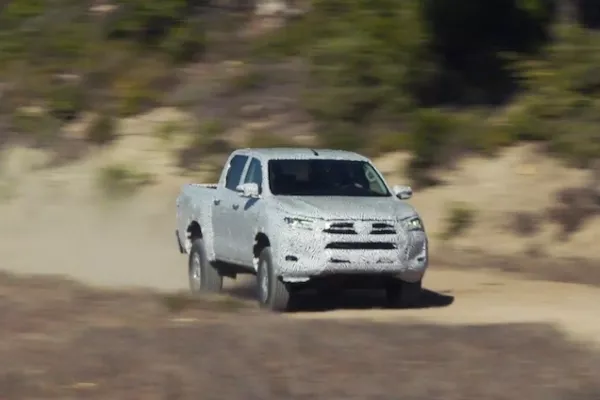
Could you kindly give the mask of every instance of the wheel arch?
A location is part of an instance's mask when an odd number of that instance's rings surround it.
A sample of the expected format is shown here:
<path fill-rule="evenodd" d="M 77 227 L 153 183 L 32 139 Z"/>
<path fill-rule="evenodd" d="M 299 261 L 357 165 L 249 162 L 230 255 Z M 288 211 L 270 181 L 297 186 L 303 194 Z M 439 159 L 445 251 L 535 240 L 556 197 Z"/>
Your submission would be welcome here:
<path fill-rule="evenodd" d="M 258 268 L 258 260 L 263 249 L 271 246 L 271 241 L 268 235 L 264 232 L 261 231 L 256 233 L 254 240 L 253 253 L 253 266 L 256 271 Z"/>
<path fill-rule="evenodd" d="M 186 229 L 185 242 L 184 240 L 183 246 L 186 253 L 189 254 L 191 249 L 192 244 L 195 239 L 203 239 L 203 232 L 201 226 L 199 222 L 193 219 L 188 225 Z"/>

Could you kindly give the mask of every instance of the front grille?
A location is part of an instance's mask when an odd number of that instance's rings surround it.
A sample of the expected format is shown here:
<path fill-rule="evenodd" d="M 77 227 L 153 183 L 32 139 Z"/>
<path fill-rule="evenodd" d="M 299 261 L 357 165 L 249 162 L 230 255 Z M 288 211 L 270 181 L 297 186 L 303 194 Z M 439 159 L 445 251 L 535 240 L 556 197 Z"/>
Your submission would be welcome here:
<path fill-rule="evenodd" d="M 372 225 L 372 229 L 370 233 L 371 234 L 375 235 L 390 234 L 396 234 L 396 230 L 393 224 L 389 223 L 381 222 L 377 222 L 379 223 L 373 223 Z"/>
<path fill-rule="evenodd" d="M 328 228 L 327 228 L 322 232 L 333 234 L 357 234 L 357 233 L 354 228 L 354 224 L 351 222 L 335 222 L 329 224 Z"/>
<path fill-rule="evenodd" d="M 394 224 L 390 222 L 374 222 L 367 226 L 363 226 L 364 222 L 361 224 L 357 221 L 361 226 L 358 228 L 364 229 L 364 228 L 368 229 L 368 235 L 392 235 L 397 233 Z M 330 234 L 337 234 L 354 235 L 358 234 L 355 222 L 346 221 L 348 222 L 331 222 L 323 232 Z"/>
<path fill-rule="evenodd" d="M 333 242 L 326 245 L 326 249 L 349 250 L 393 250 L 397 248 L 397 244 L 386 242 Z"/>

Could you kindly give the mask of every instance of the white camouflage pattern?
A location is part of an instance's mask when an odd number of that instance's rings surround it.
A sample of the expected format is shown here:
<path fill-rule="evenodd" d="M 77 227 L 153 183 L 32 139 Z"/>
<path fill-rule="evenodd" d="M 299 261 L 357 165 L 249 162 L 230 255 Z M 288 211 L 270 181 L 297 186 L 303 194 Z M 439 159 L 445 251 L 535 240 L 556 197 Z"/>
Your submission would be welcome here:
<path fill-rule="evenodd" d="M 267 176 L 267 162 L 271 159 L 330 159 L 371 161 L 353 152 L 317 149 L 318 156 L 310 149 L 243 149 L 231 153 L 217 185 L 185 184 L 177 200 L 177 223 L 178 239 L 187 254 L 192 246 L 188 233 L 194 223 L 201 228 L 208 259 L 229 262 L 256 270 L 258 260 L 254 250 L 259 236 L 264 234 L 270 243 L 274 265 L 280 277 L 287 281 L 303 281 L 317 275 L 333 273 L 393 273 L 403 280 L 411 283 L 422 279 L 428 265 L 428 240 L 424 229 L 412 230 L 408 221 L 420 220 L 419 215 L 411 205 L 397 197 L 275 196 L 270 193 Z M 244 182 L 251 158 L 261 161 L 263 181 L 261 198 L 249 198 L 236 191 L 225 188 L 225 179 L 231 159 L 236 155 L 248 156 L 240 182 Z M 301 226 L 292 226 L 299 221 Z"/>

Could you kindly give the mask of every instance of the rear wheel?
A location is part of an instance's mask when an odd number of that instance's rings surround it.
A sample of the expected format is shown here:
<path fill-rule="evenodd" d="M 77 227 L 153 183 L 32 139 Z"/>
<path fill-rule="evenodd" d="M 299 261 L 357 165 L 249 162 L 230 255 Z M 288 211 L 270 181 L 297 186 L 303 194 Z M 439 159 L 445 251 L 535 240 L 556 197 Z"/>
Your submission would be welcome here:
<path fill-rule="evenodd" d="M 289 307 L 291 295 L 289 285 L 282 281 L 275 273 L 270 247 L 266 247 L 261 252 L 259 258 L 257 276 L 257 290 L 258 300 L 260 307 L 273 311 L 280 312 L 287 311 Z"/>
<path fill-rule="evenodd" d="M 210 292 L 215 293 L 221 291 L 223 283 L 222 277 L 214 266 L 210 264 L 207 258 L 204 243 L 202 239 L 195 239 L 192 244 L 191 250 L 189 255 L 188 270 L 190 291 L 194 294 L 204 292 Z"/>
<path fill-rule="evenodd" d="M 411 308 L 418 307 L 420 304 L 422 289 L 422 281 L 414 282 L 407 282 L 396 279 L 392 279 L 386 283 L 386 306 L 394 308 Z"/>

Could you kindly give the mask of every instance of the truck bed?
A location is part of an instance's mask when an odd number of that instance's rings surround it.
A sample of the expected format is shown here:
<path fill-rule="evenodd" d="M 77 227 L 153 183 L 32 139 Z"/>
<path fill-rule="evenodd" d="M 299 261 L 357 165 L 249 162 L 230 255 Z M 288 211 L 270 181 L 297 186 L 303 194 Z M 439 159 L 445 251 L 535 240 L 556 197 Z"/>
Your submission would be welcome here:
<path fill-rule="evenodd" d="M 218 185 L 217 183 L 212 184 L 190 183 L 192 184 L 188 184 L 184 185 L 185 186 L 199 188 L 216 189 Z"/>

